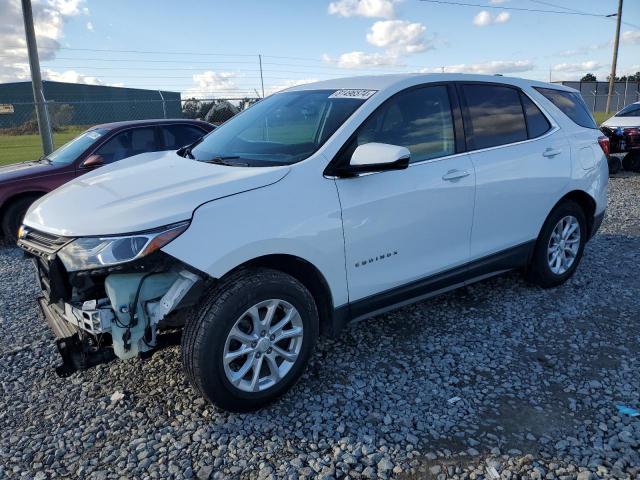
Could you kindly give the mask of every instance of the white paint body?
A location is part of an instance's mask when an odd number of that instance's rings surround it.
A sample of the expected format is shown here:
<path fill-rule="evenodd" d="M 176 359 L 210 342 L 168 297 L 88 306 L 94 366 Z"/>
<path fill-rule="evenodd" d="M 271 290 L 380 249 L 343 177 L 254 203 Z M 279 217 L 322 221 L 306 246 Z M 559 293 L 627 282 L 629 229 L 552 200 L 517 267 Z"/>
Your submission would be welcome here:
<path fill-rule="evenodd" d="M 615 115 L 603 122 L 602 126 L 613 128 L 620 127 L 640 127 L 640 115 L 620 116 Z M 640 107 L 640 102 L 635 102 L 633 105 Z"/>
<path fill-rule="evenodd" d="M 299 257 L 314 265 L 324 277 L 330 289 L 334 308 L 535 239 L 552 208 L 567 193 L 577 189 L 590 195 L 596 203 L 596 215 L 606 208 L 608 172 L 606 159 L 597 142 L 599 132 L 577 126 L 531 86 L 550 87 L 540 82 L 503 77 L 450 74 L 424 75 L 415 74 L 341 79 L 295 87 L 291 90 L 340 89 L 368 89 L 376 91 L 310 158 L 290 166 L 253 168 L 214 165 L 188 160 L 171 152 L 142 154 L 81 177 L 40 199 L 28 212 L 24 224 L 39 230 L 65 236 L 111 235 L 140 231 L 191 218 L 189 229 L 162 250 L 217 279 L 243 263 L 264 255 L 283 254 Z M 361 123 L 389 97 L 411 86 L 439 82 L 473 80 L 519 86 L 540 108 L 552 124 L 552 129 L 540 138 L 411 164 L 407 169 L 362 175 L 354 178 L 332 178 L 324 175 L 325 168 Z M 387 257 L 360 268 L 357 263 L 378 256 Z"/>

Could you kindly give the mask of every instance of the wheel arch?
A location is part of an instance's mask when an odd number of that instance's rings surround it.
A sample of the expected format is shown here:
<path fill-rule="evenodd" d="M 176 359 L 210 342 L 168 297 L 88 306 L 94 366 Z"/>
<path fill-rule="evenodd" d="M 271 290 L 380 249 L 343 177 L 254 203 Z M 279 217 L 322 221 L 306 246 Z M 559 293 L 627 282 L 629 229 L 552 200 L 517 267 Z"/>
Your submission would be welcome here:
<path fill-rule="evenodd" d="M 596 200 L 589 194 L 583 190 L 573 190 L 564 195 L 554 206 L 552 210 L 554 209 L 564 201 L 570 200 L 578 204 L 582 209 L 587 219 L 587 238 L 590 238 L 594 227 L 594 223 L 596 208 Z"/>
<path fill-rule="evenodd" d="M 336 330 L 334 318 L 334 306 L 333 299 L 329 285 L 326 279 L 319 269 L 310 262 L 298 256 L 287 254 L 270 254 L 254 258 L 236 267 L 233 271 L 243 268 L 268 268 L 280 271 L 292 276 L 302 283 L 309 291 L 314 299 L 317 307 L 320 321 L 320 334 L 332 336 Z"/>
<path fill-rule="evenodd" d="M 10 195 L 0 206 L 0 223 L 4 221 L 4 217 L 8 208 L 16 202 L 25 198 L 33 198 L 34 201 L 48 193 L 47 191 L 39 190 L 30 190 Z"/>

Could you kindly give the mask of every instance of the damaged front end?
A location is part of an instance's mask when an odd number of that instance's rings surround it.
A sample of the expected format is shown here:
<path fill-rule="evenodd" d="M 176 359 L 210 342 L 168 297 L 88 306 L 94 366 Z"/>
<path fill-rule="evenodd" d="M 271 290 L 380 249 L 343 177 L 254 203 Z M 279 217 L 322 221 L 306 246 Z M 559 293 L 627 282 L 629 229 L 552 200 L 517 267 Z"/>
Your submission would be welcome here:
<path fill-rule="evenodd" d="M 179 327 L 184 323 L 179 312 L 197 301 L 205 281 L 204 274 L 193 270 L 160 250 L 189 227 L 187 221 L 151 231 L 123 236 L 86 237 L 74 238 L 56 236 L 25 227 L 20 229 L 18 245 L 33 258 L 42 295 L 39 302 L 42 311 L 56 338 L 56 343 L 64 363 L 55 370 L 60 376 L 68 376 L 80 369 L 85 369 L 117 358 L 128 359 L 138 356 L 145 357 L 162 344 L 158 337 L 158 330 Z"/>

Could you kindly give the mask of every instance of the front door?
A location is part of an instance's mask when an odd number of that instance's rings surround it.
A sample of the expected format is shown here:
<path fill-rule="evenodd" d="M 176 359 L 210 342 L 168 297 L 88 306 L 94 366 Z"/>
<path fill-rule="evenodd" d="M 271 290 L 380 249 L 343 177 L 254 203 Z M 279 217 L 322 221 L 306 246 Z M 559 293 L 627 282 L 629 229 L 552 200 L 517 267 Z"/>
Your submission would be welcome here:
<path fill-rule="evenodd" d="M 407 147 L 411 153 L 411 165 L 405 170 L 366 174 L 353 178 L 336 179 L 336 183 L 342 208 L 348 281 L 350 302 L 388 297 L 435 274 L 463 265 L 468 259 L 474 202 L 475 174 L 468 154 L 456 153 L 454 129 L 449 91 L 446 84 L 409 89 L 392 97 L 375 111 L 361 126 L 352 138 L 344 154 L 350 156 L 356 146 L 370 142 L 385 143 Z"/>

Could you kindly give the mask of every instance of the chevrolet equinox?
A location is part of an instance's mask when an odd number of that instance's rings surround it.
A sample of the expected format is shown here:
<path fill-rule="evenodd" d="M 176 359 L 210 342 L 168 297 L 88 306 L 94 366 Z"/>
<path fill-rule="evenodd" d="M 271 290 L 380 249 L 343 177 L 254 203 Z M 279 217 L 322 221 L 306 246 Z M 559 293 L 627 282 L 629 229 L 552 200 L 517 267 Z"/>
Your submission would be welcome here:
<path fill-rule="evenodd" d="M 188 381 L 208 400 L 221 408 L 237 411 L 255 410 L 286 392 L 302 374 L 319 335 L 336 335 L 347 322 L 367 317 L 514 269 L 520 269 L 530 281 L 545 288 L 560 285 L 574 274 L 587 243 L 603 220 L 607 198 L 607 140 L 598 130 L 578 91 L 561 86 L 514 78 L 453 74 L 415 74 L 346 78 L 298 86 L 265 98 L 193 144 L 176 151 L 144 153 L 81 176 L 35 202 L 30 208 L 19 231 L 19 245 L 33 258 L 43 296 L 38 299 L 64 361 L 57 371 L 63 376 L 115 358 L 145 357 L 166 343 L 164 330 L 182 328 L 181 355 Z"/>

